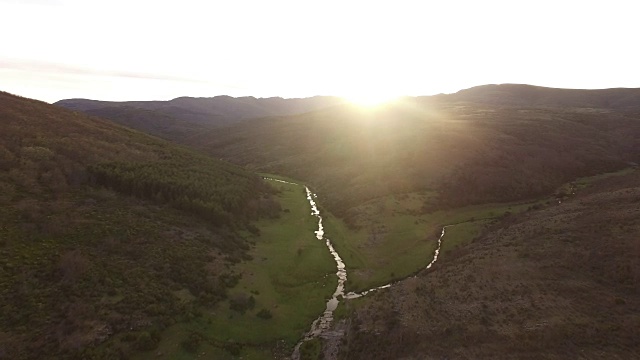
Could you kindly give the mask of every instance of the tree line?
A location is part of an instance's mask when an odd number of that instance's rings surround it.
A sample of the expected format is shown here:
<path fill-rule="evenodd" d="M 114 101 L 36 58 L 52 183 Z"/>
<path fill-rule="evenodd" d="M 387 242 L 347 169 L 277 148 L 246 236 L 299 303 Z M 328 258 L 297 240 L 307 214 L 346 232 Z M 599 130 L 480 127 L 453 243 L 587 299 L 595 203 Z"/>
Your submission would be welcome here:
<path fill-rule="evenodd" d="M 266 184 L 256 175 L 238 170 L 222 169 L 202 163 L 187 163 L 177 160 L 171 159 L 162 161 L 140 163 L 130 162 L 108 162 L 91 165 L 87 168 L 92 182 L 115 190 L 122 193 L 140 198 L 168 204 L 178 209 L 190 212 L 218 226 L 226 225 L 233 226 L 267 215 L 272 216 L 280 210 L 278 206 L 260 206 L 260 199 L 268 198 L 274 190 Z"/>

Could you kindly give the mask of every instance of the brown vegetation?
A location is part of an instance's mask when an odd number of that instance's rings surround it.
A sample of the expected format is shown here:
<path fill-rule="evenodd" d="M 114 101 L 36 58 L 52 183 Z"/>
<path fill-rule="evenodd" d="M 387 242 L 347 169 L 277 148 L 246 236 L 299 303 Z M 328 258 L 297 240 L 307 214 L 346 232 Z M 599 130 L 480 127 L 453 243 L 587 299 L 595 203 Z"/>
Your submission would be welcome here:
<path fill-rule="evenodd" d="M 637 311 L 640 306 L 640 173 L 637 171 L 624 177 L 613 177 L 580 192 L 574 197 L 560 204 L 506 218 L 468 246 L 459 250 L 416 279 L 408 279 L 389 291 L 379 292 L 352 313 L 350 330 L 343 344 L 343 357 L 350 359 L 394 359 L 398 358 L 427 359 L 466 359 L 489 358 L 493 359 L 636 358 L 640 355 L 640 318 Z"/>

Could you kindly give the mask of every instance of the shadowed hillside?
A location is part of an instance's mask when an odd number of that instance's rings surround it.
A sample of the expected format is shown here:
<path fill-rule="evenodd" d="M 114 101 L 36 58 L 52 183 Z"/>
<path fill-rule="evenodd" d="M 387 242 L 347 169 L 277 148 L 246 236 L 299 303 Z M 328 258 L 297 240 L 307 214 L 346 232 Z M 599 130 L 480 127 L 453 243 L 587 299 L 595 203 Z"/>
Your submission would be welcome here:
<path fill-rule="evenodd" d="M 184 142 L 189 135 L 194 135 L 206 128 L 216 127 L 231 124 L 245 119 L 269 116 L 296 114 L 315 110 L 335 105 L 343 102 L 341 98 L 320 96 L 308 98 L 288 99 L 276 97 L 268 98 L 217 96 L 212 98 L 202 98 L 182 97 L 167 101 L 143 101 L 113 102 L 82 99 L 72 99 L 57 101 L 55 105 L 109 119 L 123 125 L 165 138 Z"/>
<path fill-rule="evenodd" d="M 344 341 L 342 359 L 437 359 L 444 358 L 467 359 L 561 359 L 578 357 L 585 358 L 631 359 L 640 357 L 640 319 L 638 312 L 640 297 L 638 286 L 640 279 L 640 172 L 636 171 L 627 175 L 609 178 L 589 188 L 579 190 L 575 196 L 560 204 L 510 217 L 495 225 L 469 245 L 457 251 L 417 278 L 404 281 L 389 291 L 380 292 L 360 303 L 352 314 L 347 337 Z"/>
<path fill-rule="evenodd" d="M 181 120 L 175 116 L 180 116 L 169 111 L 148 110 L 129 106 L 114 106 L 85 110 L 86 114 L 103 118 L 125 126 L 145 132 L 149 134 L 175 141 L 182 141 L 195 133 L 210 129 L 207 125 L 200 123 Z"/>
<path fill-rule="evenodd" d="M 198 134 L 212 127 L 230 125 L 245 119 L 298 114 L 343 104 L 345 100 L 335 97 L 322 96 L 294 99 L 217 96 L 210 98 L 182 97 L 167 101 L 140 101 L 114 102 L 83 99 L 69 99 L 58 101 L 55 105 L 109 119 L 117 123 L 168 139 L 183 143 L 190 144 L 190 136 Z M 446 104 L 483 104 L 487 106 L 509 106 L 523 108 L 579 108 L 606 109 L 636 113 L 640 112 L 640 89 L 621 88 L 596 90 L 562 89 L 516 84 L 502 84 L 500 85 L 484 85 L 462 90 L 456 93 L 409 98 L 405 100 L 430 106 Z"/>
<path fill-rule="evenodd" d="M 249 246 L 235 231 L 250 226 L 248 221 L 278 215 L 280 209 L 269 197 L 273 189 L 252 173 L 101 119 L 94 118 L 40 102 L 0 92 L 0 255 L 0 358 L 21 359 L 59 358 L 125 358 L 137 351 L 154 349 L 160 341 L 162 330 L 169 325 L 189 319 L 203 307 L 210 307 L 226 297 L 226 289 L 237 282 L 237 275 L 229 270 L 230 265 L 245 257 Z"/>

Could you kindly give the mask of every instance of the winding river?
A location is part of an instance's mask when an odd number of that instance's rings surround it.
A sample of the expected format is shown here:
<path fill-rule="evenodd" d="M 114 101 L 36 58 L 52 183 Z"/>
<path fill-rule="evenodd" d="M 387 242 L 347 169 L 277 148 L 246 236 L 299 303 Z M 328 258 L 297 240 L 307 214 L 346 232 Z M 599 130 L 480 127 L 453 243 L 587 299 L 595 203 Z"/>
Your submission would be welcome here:
<path fill-rule="evenodd" d="M 364 291 L 359 293 L 351 292 L 344 294 L 344 287 L 347 280 L 347 274 L 343 260 L 333 246 L 329 238 L 324 237 L 323 219 L 317 206 L 316 201 L 317 195 L 311 192 L 307 186 L 301 185 L 305 187 L 306 197 L 311 207 L 311 215 L 315 216 L 318 220 L 318 230 L 314 231 L 316 238 L 321 241 L 324 240 L 327 247 L 336 262 L 338 282 L 336 289 L 331 298 L 327 301 L 325 310 L 311 325 L 310 329 L 295 347 L 291 359 L 296 360 L 300 359 L 300 346 L 305 342 L 321 336 L 323 332 L 329 329 L 333 321 L 333 313 L 338 306 L 340 297 L 346 300 L 358 298 L 378 290 L 388 288 L 396 284 L 400 280 Z M 424 268 L 421 271 L 431 268 L 438 259 L 444 235 L 447 227 L 454 225 L 452 224 L 443 227 L 431 262 Z M 268 178 L 264 177 L 267 180 L 302 186 L 299 184 L 278 179 Z M 414 276 L 416 278 L 417 272 Z"/>

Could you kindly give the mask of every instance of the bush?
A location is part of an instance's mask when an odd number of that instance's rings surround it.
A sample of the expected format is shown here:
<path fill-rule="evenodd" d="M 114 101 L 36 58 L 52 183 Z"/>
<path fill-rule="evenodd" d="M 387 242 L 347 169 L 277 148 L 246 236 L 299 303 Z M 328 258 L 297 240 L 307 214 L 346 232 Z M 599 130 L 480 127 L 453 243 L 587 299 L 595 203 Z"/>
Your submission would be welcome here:
<path fill-rule="evenodd" d="M 201 341 L 201 337 L 196 334 L 192 333 L 188 338 L 181 343 L 182 348 L 186 351 L 190 353 L 196 353 L 200 345 Z"/>
<path fill-rule="evenodd" d="M 256 315 L 258 317 L 264 319 L 271 319 L 273 316 L 270 310 L 265 309 L 261 309 Z"/>
<path fill-rule="evenodd" d="M 247 224 L 247 230 L 252 234 L 258 236 L 260 235 L 260 229 L 255 226 L 256 225 L 251 224 Z"/>
<path fill-rule="evenodd" d="M 135 343 L 135 348 L 142 351 L 149 351 L 154 349 L 158 346 L 158 342 L 156 339 L 152 338 L 151 334 L 148 332 L 144 331 L 139 334 L 137 339 Z"/>
<path fill-rule="evenodd" d="M 252 295 L 247 298 L 246 295 L 240 295 L 235 298 L 230 300 L 230 309 L 238 312 L 244 314 L 248 310 L 255 308 L 255 299 Z"/>
<path fill-rule="evenodd" d="M 224 349 L 233 355 L 236 356 L 240 355 L 241 349 L 242 351 L 242 347 L 240 344 L 236 343 L 229 342 L 224 345 Z"/>

